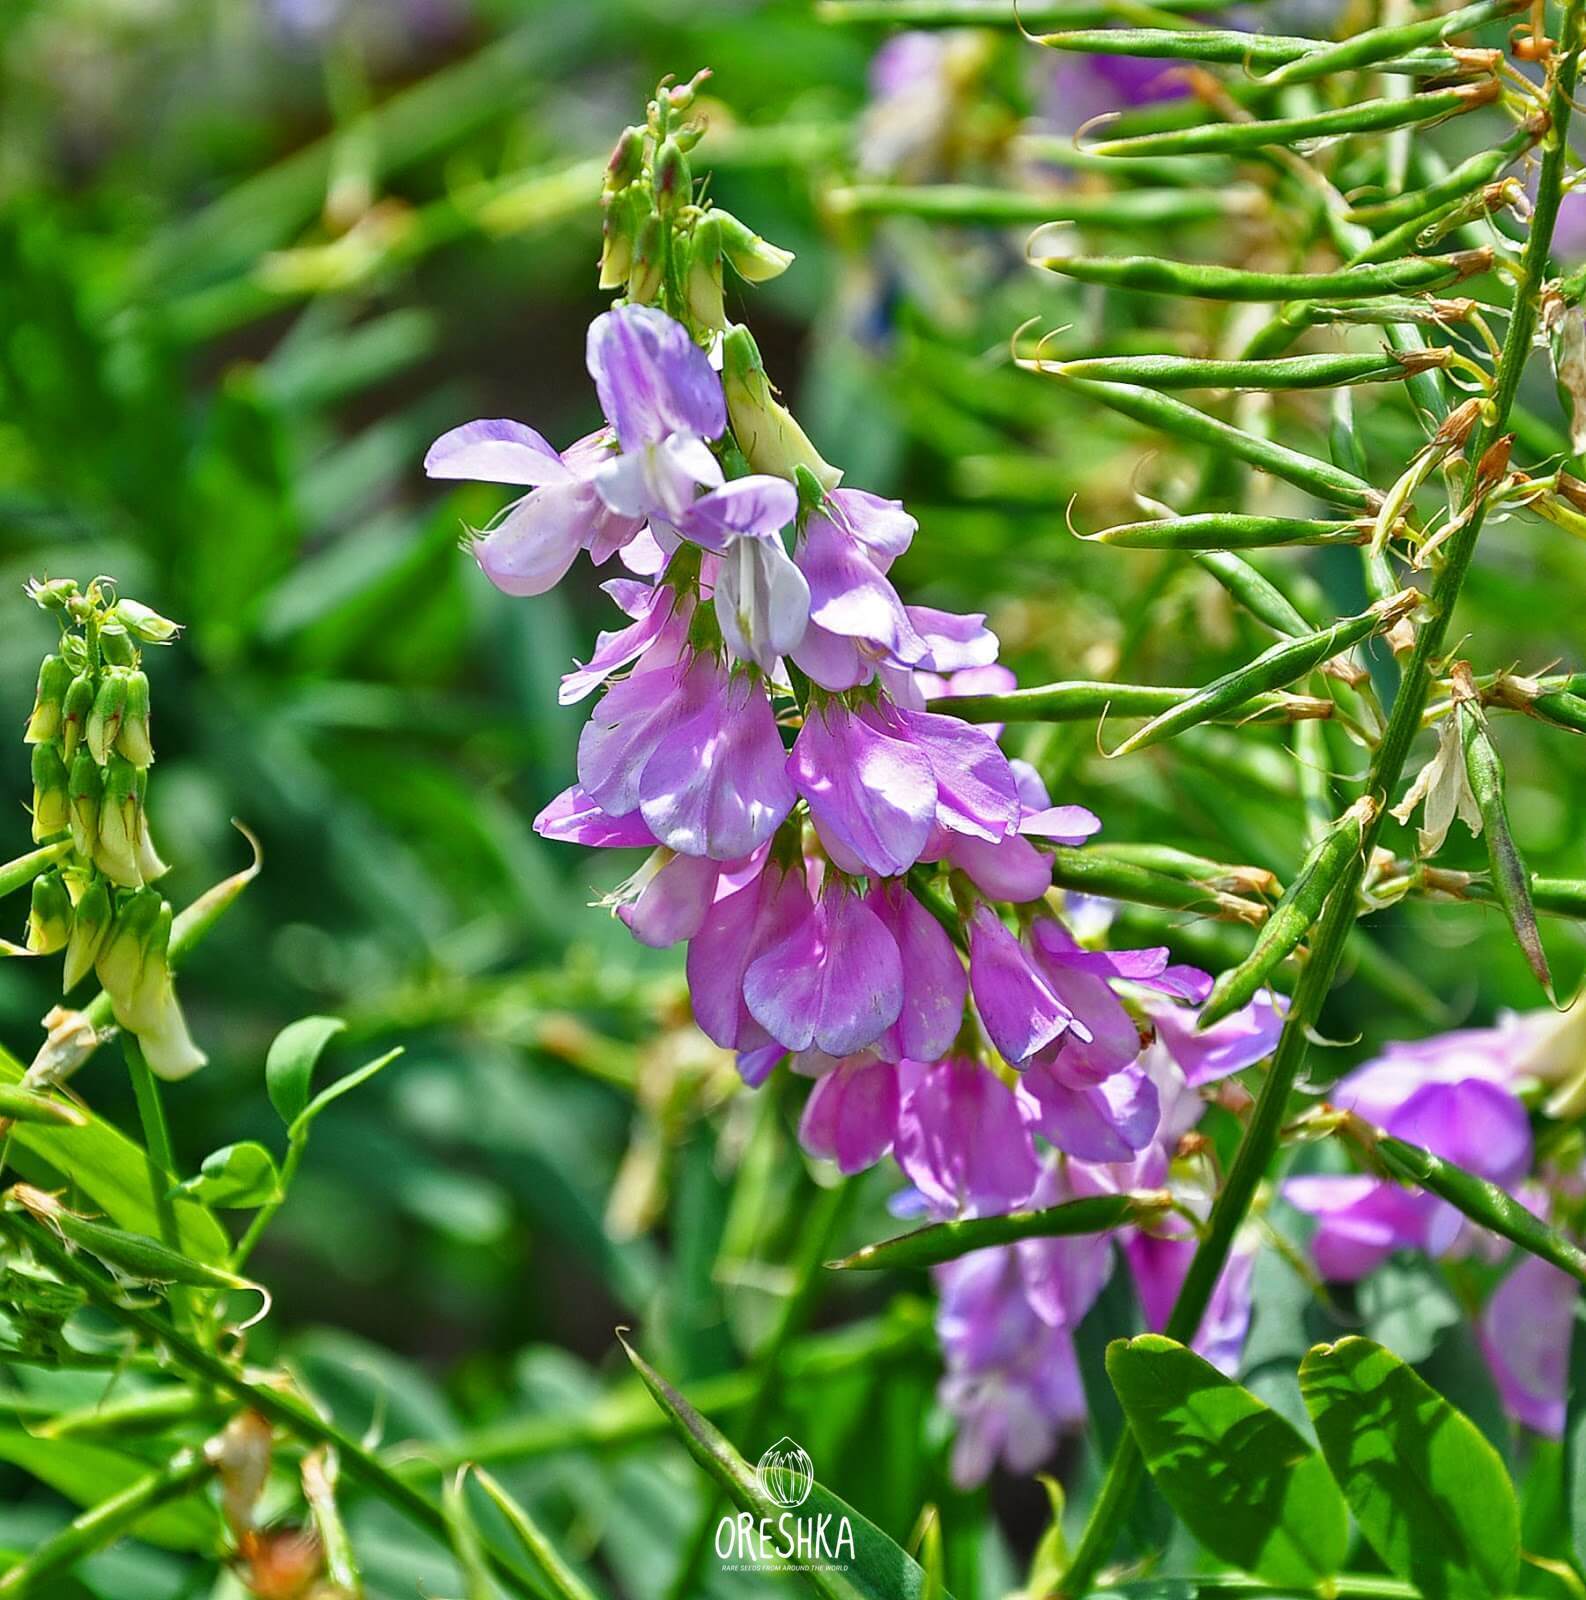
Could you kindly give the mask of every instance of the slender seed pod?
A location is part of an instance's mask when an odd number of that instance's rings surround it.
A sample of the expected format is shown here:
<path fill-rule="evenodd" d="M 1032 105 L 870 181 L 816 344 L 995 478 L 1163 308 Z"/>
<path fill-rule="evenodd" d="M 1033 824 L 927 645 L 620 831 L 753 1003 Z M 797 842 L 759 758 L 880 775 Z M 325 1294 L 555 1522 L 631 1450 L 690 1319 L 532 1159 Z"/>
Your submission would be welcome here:
<path fill-rule="evenodd" d="M 87 748 L 79 748 L 70 766 L 68 790 L 69 800 L 69 821 L 74 845 L 79 855 L 91 860 L 97 848 L 104 775 Z"/>
<path fill-rule="evenodd" d="M 64 699 L 61 732 L 63 758 L 70 764 L 73 760 L 95 703 L 96 685 L 94 678 L 86 672 L 81 672 L 71 681 Z"/>
<path fill-rule="evenodd" d="M 1313 631 L 1313 627 L 1284 594 L 1268 579 L 1240 557 L 1225 551 L 1204 551 L 1193 554 L 1194 562 L 1216 579 L 1235 601 L 1280 636 L 1299 637 Z"/>
<path fill-rule="evenodd" d="M 1390 350 L 1377 354 L 1306 355 L 1265 360 L 1208 360 L 1168 355 L 1153 355 L 1088 358 L 1055 364 L 1060 375 L 1084 379 L 1133 383 L 1156 389 L 1209 388 L 1241 390 L 1302 390 L 1404 380 L 1425 367 L 1447 365 L 1453 352 L 1443 347 L 1406 358 Z"/>
<path fill-rule="evenodd" d="M 42 660 L 37 680 L 35 702 L 24 735 L 24 743 L 37 745 L 58 739 L 61 735 L 65 698 L 75 674 L 70 664 L 61 655 L 49 654 Z"/>
<path fill-rule="evenodd" d="M 1250 955 L 1238 966 L 1221 973 L 1199 1014 L 1197 1028 L 1208 1028 L 1246 1005 L 1270 976 L 1274 969 L 1297 948 L 1321 915 L 1328 898 L 1359 849 L 1364 831 L 1375 817 L 1379 806 L 1369 795 L 1355 802 L 1315 844 L 1261 929 Z"/>
<path fill-rule="evenodd" d="M 1164 258 L 1145 256 L 1053 256 L 1032 258 L 1037 266 L 1083 281 L 1141 292 L 1226 301 L 1325 300 L 1438 289 L 1489 270 L 1494 256 L 1490 246 L 1436 257 L 1419 257 L 1311 274 L 1262 272 L 1209 264 L 1188 264 Z"/>
<path fill-rule="evenodd" d="M 1267 908 L 1264 904 L 1122 859 L 1110 859 L 1089 850 L 1055 845 L 1047 850 L 1052 859 L 1053 882 L 1057 887 L 1089 895 L 1167 909 L 1192 911 L 1215 919 L 1237 921 L 1258 926 L 1267 918 Z"/>
<path fill-rule="evenodd" d="M 99 809 L 97 842 L 93 855 L 94 865 L 115 884 L 131 888 L 141 887 L 143 879 L 138 857 L 138 840 L 143 830 L 142 809 L 138 796 L 138 772 L 126 758 L 112 753 L 106 771 Z"/>
<path fill-rule="evenodd" d="M 1344 219 L 1349 222 L 1373 227 L 1387 227 L 1427 215 L 1447 203 L 1460 200 L 1497 177 L 1503 170 L 1538 142 L 1546 132 L 1545 120 L 1532 119 L 1497 146 L 1481 151 L 1461 162 L 1440 179 L 1422 189 L 1389 200 L 1354 206 L 1344 213 Z"/>
<path fill-rule="evenodd" d="M 42 955 L 52 954 L 64 947 L 70 934 L 73 912 L 70 896 L 59 871 L 49 871 L 34 879 L 31 890 L 31 900 L 25 947 L 32 953 Z"/>
<path fill-rule="evenodd" d="M 1245 462 L 1308 491 L 1323 500 L 1356 511 L 1375 508 L 1382 498 L 1372 485 L 1330 464 L 1219 420 L 1178 399 L 1137 386 L 1063 378 L 1075 391 L 1148 426 Z M 1055 375 L 1052 367 L 1033 361 L 1018 361 L 1025 370 Z"/>
<path fill-rule="evenodd" d="M 1384 63 L 1418 47 L 1440 41 L 1521 9 L 1526 0 L 1480 0 L 1457 10 L 1413 22 L 1367 29 L 1344 41 L 1308 53 L 1273 71 L 1262 82 L 1268 87 L 1312 81 L 1323 76 L 1373 66 L 1385 71 Z"/>
<path fill-rule="evenodd" d="M 92 709 L 86 722 L 85 739 L 94 760 L 102 767 L 107 763 L 119 736 L 127 703 L 127 670 L 123 667 L 112 667 L 107 669 L 101 678 Z"/>
<path fill-rule="evenodd" d="M 112 921 L 112 910 L 109 891 L 103 879 L 95 877 L 82 892 L 75 907 L 70 937 L 67 943 L 63 977 L 63 993 L 68 993 L 92 970 Z"/>
<path fill-rule="evenodd" d="M 1586 733 L 1586 697 L 1566 692 L 1540 694 L 1531 703 L 1529 709 L 1540 718 L 1579 733 Z"/>
<path fill-rule="evenodd" d="M 32 837 L 36 843 L 41 843 L 66 830 L 71 824 L 68 770 L 55 743 L 35 744 L 31 758 L 33 791 L 32 806 Z"/>
<path fill-rule="evenodd" d="M 1253 866 L 1227 864 L 1170 846 L 1126 841 L 1112 844 L 1093 843 L 1087 847 L 1091 852 L 1120 861 L 1131 863 L 1187 881 L 1230 892 L 1277 896 L 1283 886 L 1270 870 Z"/>
<path fill-rule="evenodd" d="M 70 1210 L 54 1196 L 23 1182 L 9 1188 L 4 1201 L 53 1231 L 66 1242 L 87 1251 L 105 1265 L 130 1278 L 156 1284 L 177 1283 L 193 1287 L 257 1292 L 264 1303 L 254 1322 L 269 1309 L 269 1295 L 263 1286 L 228 1270 L 188 1256 L 151 1237 L 92 1220 Z"/>
<path fill-rule="evenodd" d="M 147 676 L 140 670 L 130 670 L 126 676 L 126 692 L 122 720 L 116 742 L 117 751 L 141 771 L 152 764 L 154 757 L 150 733 L 150 691 Z"/>
<path fill-rule="evenodd" d="M 1512 834 L 1507 813 L 1503 762 L 1490 738 L 1467 663 L 1455 663 L 1454 686 L 1466 772 L 1481 818 L 1494 894 L 1537 981 L 1551 994 L 1552 980 L 1530 891 L 1530 876 Z"/>
<path fill-rule="evenodd" d="M 1104 715 L 1153 717 L 1180 705 L 1200 692 L 1192 688 L 1077 680 L 998 693 L 945 697 L 928 702 L 929 710 L 970 722 L 1055 722 L 1088 721 Z M 1283 722 L 1331 716 L 1332 702 L 1305 696 L 1277 693 L 1256 695 L 1221 714 L 1223 719 L 1239 722 Z"/>
<path fill-rule="evenodd" d="M 1136 58 L 1186 60 L 1251 68 L 1279 69 L 1321 56 L 1331 48 L 1326 41 L 1308 37 L 1246 33 L 1238 30 L 1211 28 L 1191 30 L 1122 27 L 1073 29 L 1039 35 L 1038 42 L 1051 49 Z M 1381 72 L 1411 76 L 1440 76 L 1459 71 L 1459 58 L 1451 51 L 1435 49 L 1406 49 L 1394 51 L 1376 67 Z"/>
<path fill-rule="evenodd" d="M 1178 225 L 1260 214 L 1270 208 L 1266 195 L 1254 185 L 1234 184 L 1218 189 L 1140 189 L 1098 194 L 1047 189 L 1023 192 L 973 185 L 944 184 L 923 186 L 863 185 L 834 190 L 828 200 L 833 210 L 853 215 L 909 216 L 944 222 L 990 225 L 1075 223 L 1095 227 L 1121 230 Z"/>
<path fill-rule="evenodd" d="M 1409 588 L 1359 614 L 1298 638 L 1281 640 L 1252 661 L 1204 686 L 1186 701 L 1159 716 L 1125 740 L 1111 755 L 1115 757 L 1155 744 L 1250 699 L 1253 694 L 1287 685 L 1358 642 L 1385 630 L 1410 613 L 1420 600 L 1420 592 Z"/>
<path fill-rule="evenodd" d="M 1162 549 L 1188 551 L 1224 550 L 1305 545 L 1363 544 L 1369 537 L 1369 528 L 1359 523 L 1228 513 L 1199 513 L 1120 525 L 1080 536 L 1084 541 L 1132 549 Z"/>

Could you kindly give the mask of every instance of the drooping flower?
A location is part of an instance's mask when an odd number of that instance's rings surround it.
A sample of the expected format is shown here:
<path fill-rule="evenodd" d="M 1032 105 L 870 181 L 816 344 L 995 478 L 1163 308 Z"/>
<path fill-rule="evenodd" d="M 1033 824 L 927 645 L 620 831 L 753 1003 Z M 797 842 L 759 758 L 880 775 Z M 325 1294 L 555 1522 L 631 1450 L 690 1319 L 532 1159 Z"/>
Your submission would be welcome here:
<path fill-rule="evenodd" d="M 892 1150 L 897 1131 L 900 1102 L 900 1067 L 867 1052 L 838 1061 L 822 1059 L 820 1074 L 806 1102 L 799 1129 L 800 1142 L 812 1154 L 833 1160 L 846 1176 L 873 1166 Z"/>
<path fill-rule="evenodd" d="M 992 1214 L 1010 1210 L 1026 1201 L 1039 1175 L 1035 1154 L 1012 1092 L 986 1067 L 963 1056 L 951 1056 L 927 1069 L 901 1101 L 895 1157 L 930 1209 L 942 1216 Z"/>

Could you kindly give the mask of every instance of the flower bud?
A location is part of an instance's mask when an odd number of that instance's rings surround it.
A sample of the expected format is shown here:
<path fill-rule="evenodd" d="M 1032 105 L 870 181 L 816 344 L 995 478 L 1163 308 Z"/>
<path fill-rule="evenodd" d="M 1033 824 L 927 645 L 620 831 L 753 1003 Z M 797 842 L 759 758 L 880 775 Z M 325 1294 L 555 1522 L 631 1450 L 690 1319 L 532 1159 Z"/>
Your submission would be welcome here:
<path fill-rule="evenodd" d="M 116 749 L 139 770 L 146 769 L 154 759 L 149 727 L 150 709 L 150 694 L 147 676 L 140 670 L 133 669 L 126 676 L 126 696 L 121 725 L 116 742 Z"/>
<path fill-rule="evenodd" d="M 158 891 L 145 889 L 122 899 L 95 961 L 95 970 L 101 984 L 109 995 L 117 1022 L 138 1032 L 139 1015 L 136 1004 L 141 989 L 147 961 L 165 903 Z M 159 968 L 164 969 L 163 949 L 158 958 Z"/>
<path fill-rule="evenodd" d="M 169 866 L 159 855 L 153 844 L 148 825 L 148 818 L 146 804 L 147 770 L 137 772 L 136 795 L 139 813 L 139 830 L 135 845 L 138 866 L 145 883 L 153 882 L 169 871 Z"/>
<path fill-rule="evenodd" d="M 646 129 L 641 126 L 633 125 L 626 128 L 618 140 L 608 161 L 603 186 L 606 195 L 613 195 L 625 189 L 642 175 Z"/>
<path fill-rule="evenodd" d="M 628 298 L 636 305 L 652 304 L 660 292 L 664 272 L 663 256 L 666 231 L 660 217 L 652 213 L 645 217 L 636 237 L 633 260 L 627 283 Z"/>
<path fill-rule="evenodd" d="M 122 598 L 111 613 L 135 639 L 148 644 L 166 644 L 172 642 L 180 632 L 180 626 L 137 601 Z"/>
<path fill-rule="evenodd" d="M 689 162 L 675 139 L 668 137 L 661 145 L 656 154 L 654 166 L 654 188 L 658 206 L 664 212 L 669 212 L 692 197 L 692 180 Z"/>
<path fill-rule="evenodd" d="M 107 620 L 99 630 L 98 639 L 102 659 L 107 664 L 123 668 L 131 666 L 136 656 L 135 646 L 126 628 L 113 620 Z"/>
<path fill-rule="evenodd" d="M 600 265 L 599 288 L 607 290 L 620 288 L 625 285 L 633 269 L 635 245 L 645 220 L 650 215 L 650 199 L 646 190 L 638 186 L 632 186 L 607 199 L 604 206 L 602 251 Z"/>
<path fill-rule="evenodd" d="M 71 763 L 95 702 L 96 687 L 93 677 L 86 672 L 80 672 L 69 685 L 64 701 L 61 726 L 61 735 L 64 758 Z"/>
<path fill-rule="evenodd" d="M 26 938 L 27 949 L 34 954 L 50 955 L 64 947 L 70 934 L 73 914 L 71 900 L 59 871 L 49 871 L 34 879 Z"/>
<path fill-rule="evenodd" d="M 723 297 L 722 244 L 720 224 L 712 213 L 706 213 L 694 227 L 688 242 L 688 269 L 686 281 L 686 297 L 690 318 L 699 327 L 721 329 L 726 325 Z"/>
<path fill-rule="evenodd" d="M 725 397 L 734 436 L 753 470 L 793 479 L 799 466 L 806 467 L 828 492 L 839 484 L 842 474 L 823 459 L 790 413 L 774 398 L 756 346 L 747 329 L 739 325 L 729 330 L 723 343 L 723 380 Z"/>
<path fill-rule="evenodd" d="M 79 593 L 76 581 L 71 579 L 33 580 L 26 586 L 27 594 L 43 609 L 56 612 L 67 611 L 70 601 Z"/>
<path fill-rule="evenodd" d="M 86 721 L 85 734 L 88 748 L 97 764 L 104 766 L 109 759 L 120 732 L 127 700 L 127 670 L 122 667 L 109 667 L 102 676 L 92 709 Z"/>
<path fill-rule="evenodd" d="M 142 806 L 139 795 L 138 772 L 124 757 L 112 754 L 107 767 L 100 801 L 98 838 L 93 857 L 96 866 L 115 884 L 136 888 L 142 885 L 143 877 L 139 861 L 138 842 L 144 830 Z"/>
<path fill-rule="evenodd" d="M 671 86 L 663 91 L 669 104 L 674 111 L 686 111 L 692 106 L 701 87 L 711 76 L 711 68 L 702 68 L 686 83 Z"/>
<path fill-rule="evenodd" d="M 139 1042 L 151 1071 L 162 1080 L 173 1081 L 187 1077 L 207 1064 L 207 1057 L 192 1039 L 168 971 L 164 971 L 155 1014 L 148 1026 L 136 1029 Z"/>
<path fill-rule="evenodd" d="M 67 768 L 56 746 L 51 743 L 36 745 L 32 753 L 33 813 L 32 835 L 39 844 L 70 827 L 69 784 Z"/>
<path fill-rule="evenodd" d="M 24 736 L 25 743 L 37 745 L 59 738 L 63 721 L 65 696 L 74 676 L 71 666 L 60 655 L 50 654 L 44 658 L 38 675 L 35 702 Z"/>
<path fill-rule="evenodd" d="M 103 774 L 87 749 L 78 749 L 69 769 L 68 793 L 69 801 L 69 822 L 75 848 L 80 856 L 93 859 L 98 840 L 100 805 L 104 781 Z"/>
<path fill-rule="evenodd" d="M 108 888 L 103 879 L 95 877 L 82 893 L 75 907 L 70 935 L 67 943 L 63 976 L 63 993 L 68 993 L 92 970 L 112 922 L 112 908 Z"/>
<path fill-rule="evenodd" d="M 789 267 L 794 259 L 793 253 L 776 246 L 755 233 L 732 214 L 715 207 L 712 212 L 722 228 L 723 249 L 726 259 L 738 276 L 751 283 L 761 283 L 777 277 Z"/>

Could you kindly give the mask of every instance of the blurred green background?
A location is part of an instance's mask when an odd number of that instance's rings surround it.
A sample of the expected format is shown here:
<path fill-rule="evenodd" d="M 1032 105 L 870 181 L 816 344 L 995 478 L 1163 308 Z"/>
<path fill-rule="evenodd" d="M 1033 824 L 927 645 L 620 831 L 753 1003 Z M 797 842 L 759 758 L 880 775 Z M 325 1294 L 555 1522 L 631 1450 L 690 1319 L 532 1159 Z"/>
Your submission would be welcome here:
<path fill-rule="evenodd" d="M 894 576 L 910 600 L 988 612 L 1023 683 L 1070 677 L 1197 683 L 1267 642 L 1183 559 L 1080 545 L 1068 533 L 1131 517 L 1131 490 L 1191 481 L 1193 465 L 1007 364 L 1008 338 L 1029 316 L 1071 330 L 1064 349 L 1153 347 L 1140 301 L 1082 293 L 1023 265 L 1023 231 L 866 222 L 833 208 L 829 191 L 851 177 L 876 28 L 829 26 L 798 0 L 11 0 L 0 45 L 0 696 L 19 731 L 53 626 L 21 598 L 26 577 L 101 574 L 188 627 L 177 648 L 151 654 L 157 752 L 151 811 L 177 905 L 247 860 L 233 817 L 260 836 L 265 872 L 183 973 L 182 995 L 211 1067 L 167 1095 L 182 1165 L 236 1139 L 276 1137 L 260 1072 L 273 1033 L 307 1011 L 346 1016 L 339 1067 L 401 1042 L 407 1057 L 324 1119 L 290 1203 L 254 1260 L 278 1296 L 272 1336 L 353 1429 L 439 1440 L 542 1413 L 579 1417 L 623 1366 L 610 1330 L 632 1322 L 664 1371 L 687 1386 L 742 1365 L 782 1303 L 822 1194 L 792 1139 L 802 1084 L 735 1096 L 731 1066 L 688 1025 L 679 953 L 643 952 L 593 901 L 629 868 L 538 840 L 529 819 L 568 780 L 585 707 L 557 708 L 556 680 L 614 614 L 585 563 L 551 596 L 512 601 L 490 589 L 458 542 L 502 497 L 426 483 L 418 465 L 432 436 L 471 416 L 516 416 L 565 444 L 597 419 L 581 351 L 596 295 L 599 163 L 661 76 L 711 66 L 712 130 L 695 159 L 715 199 L 799 257 L 792 272 L 736 304 L 815 441 L 858 485 L 906 497 L 922 529 Z M 790 1383 L 771 1414 L 811 1452 L 823 1478 L 899 1538 L 928 1498 L 943 1503 L 960 1599 L 1011 1583 L 1043 1518 L 1039 1488 L 997 1481 L 1004 1534 L 946 1486 L 924 1281 L 824 1286 L 816 1328 L 891 1317 L 890 1361 Z M 1112 839 L 1157 840 L 1290 872 L 1301 854 L 1301 783 L 1281 730 L 1210 732 L 1114 767 L 1079 725 L 1010 735 L 1069 800 L 1098 809 Z M 1496 912 L 1405 904 L 1373 919 L 1377 970 L 1342 987 L 1331 1018 L 1338 1070 L 1375 1044 L 1538 999 Z M 702 1481 L 652 1432 L 638 1444 L 515 1455 L 513 1482 L 629 1593 L 657 1594 L 704 1511 Z M 1586 549 L 1555 528 L 1519 520 L 1493 529 L 1467 593 L 1480 664 L 1538 671 L 1577 646 Z M 1501 728 L 1515 827 L 1536 871 L 1582 875 L 1583 755 L 1567 737 L 1511 718 Z M 927 174 L 1013 180 L 1008 134 L 1051 102 L 1049 59 L 1008 33 L 978 53 L 960 141 Z M 445 1591 L 445 1566 L 370 1509 L 373 1592 Z M 0 965 L 0 1038 L 26 1061 L 52 996 L 45 977 Z M 1399 391 L 1363 427 L 1376 480 L 1390 482 L 1420 437 Z M 197 1593 L 176 1558 L 101 1557 L 103 1593 Z M 832 1216 L 829 1254 L 891 1230 L 880 1169 Z M 1242 948 L 1221 928 L 1126 919 L 1124 930 L 1214 964 Z M 1356 559 L 1344 549 L 1292 557 L 1338 611 L 1362 603 Z M 0 1512 L 0 1542 L 16 1546 L 65 1513 L 34 1487 Z M 77 1085 L 99 1110 L 130 1115 L 130 1094 L 109 1051 Z M 1214 224 L 1134 244 L 1186 256 L 1230 248 Z M 1326 407 L 1300 400 L 1281 426 L 1319 450 Z M 1562 993 L 1579 981 L 1579 938 L 1550 924 Z M 26 798 L 27 756 L 18 739 L 0 747 L 3 792 Z M 0 858 L 28 846 L 21 804 L 0 833 Z M 1544 384 L 1531 401 L 1543 451 L 1557 416 Z M 1340 771 L 1361 763 L 1342 738 L 1326 747 Z"/>

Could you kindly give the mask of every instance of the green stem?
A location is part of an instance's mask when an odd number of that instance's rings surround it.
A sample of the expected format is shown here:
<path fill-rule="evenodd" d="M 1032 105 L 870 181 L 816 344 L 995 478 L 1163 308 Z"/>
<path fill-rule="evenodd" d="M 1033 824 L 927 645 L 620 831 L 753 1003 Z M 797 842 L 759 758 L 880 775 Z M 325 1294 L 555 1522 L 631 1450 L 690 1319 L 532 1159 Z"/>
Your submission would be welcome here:
<path fill-rule="evenodd" d="M 150 1188 L 158 1220 L 161 1241 L 180 1253 L 182 1245 L 171 1189 L 179 1181 L 170 1134 L 159 1086 L 133 1033 L 123 1031 L 120 1037 L 139 1116 L 150 1175 Z M 195 1328 L 199 1325 L 192 1298 L 187 1290 L 174 1284 L 170 1292 L 173 1309 L 184 1326 Z"/>
<path fill-rule="evenodd" d="M 449 1539 L 446 1521 L 440 1508 L 350 1435 L 280 1390 L 251 1381 L 155 1312 L 125 1300 L 110 1281 L 65 1250 L 46 1229 L 0 1213 L 0 1228 L 25 1242 L 33 1255 L 64 1281 L 78 1283 L 102 1309 L 165 1351 L 171 1360 L 194 1377 L 212 1383 L 301 1440 L 334 1447 L 347 1473 L 443 1544 Z M 511 1593 L 533 1600 L 544 1600 L 544 1590 L 515 1564 L 490 1548 L 484 1553 L 493 1573 Z"/>
<path fill-rule="evenodd" d="M 290 1140 L 286 1157 L 283 1162 L 279 1177 L 280 1198 L 261 1206 L 256 1212 L 233 1252 L 230 1269 L 239 1273 L 261 1237 L 280 1210 L 295 1178 L 306 1148 L 306 1138 L 295 1138 Z"/>
<path fill-rule="evenodd" d="M 1310 1037 L 1335 977 L 1356 913 L 1357 891 L 1377 838 L 1388 799 L 1399 782 L 1433 685 L 1433 664 L 1440 654 L 1484 522 L 1485 506 L 1479 503 L 1450 542 L 1428 599 L 1430 615 L 1420 629 L 1365 785 L 1382 809 L 1366 828 L 1352 865 L 1330 895 L 1281 1036 L 1249 1122 L 1164 1332 L 1185 1344 L 1193 1339 L 1237 1235 L 1276 1149 L 1293 1087 L 1304 1063 Z M 1550 95 L 1551 130 L 1546 141 L 1536 203 L 1490 409 L 1470 446 L 1474 461 L 1503 433 L 1532 344 L 1565 170 L 1566 140 L 1581 46 L 1583 0 L 1568 0 L 1561 25 L 1557 71 Z M 1083 1595 L 1112 1549 L 1144 1467 L 1132 1435 L 1124 1433 L 1060 1591 L 1066 1595 Z"/>

